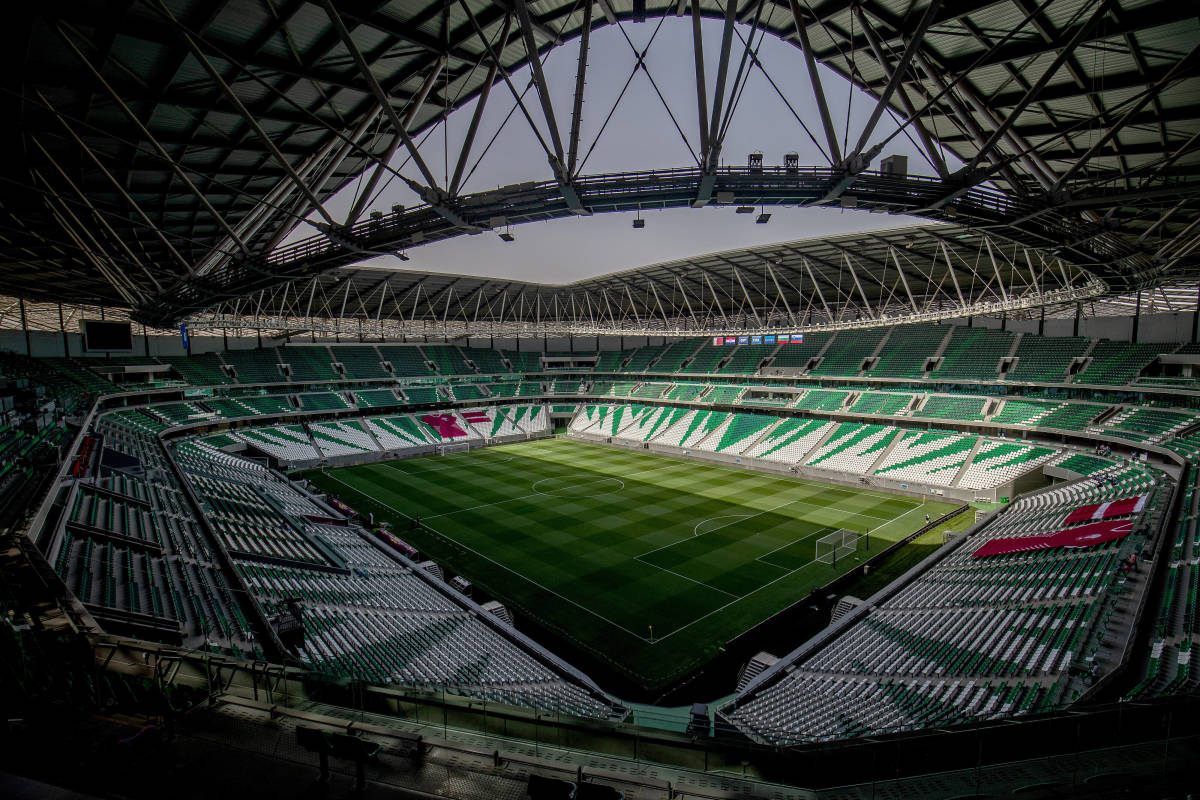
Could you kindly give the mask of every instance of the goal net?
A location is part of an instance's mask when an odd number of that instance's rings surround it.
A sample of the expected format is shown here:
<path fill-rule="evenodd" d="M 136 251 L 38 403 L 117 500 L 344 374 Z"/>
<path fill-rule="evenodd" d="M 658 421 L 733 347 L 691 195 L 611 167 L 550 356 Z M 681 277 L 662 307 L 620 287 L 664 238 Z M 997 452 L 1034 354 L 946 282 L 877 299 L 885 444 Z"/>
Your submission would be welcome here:
<path fill-rule="evenodd" d="M 840 560 L 856 552 L 861 535 L 856 531 L 845 529 L 840 529 L 834 532 L 821 537 L 817 540 L 815 560 L 819 562 L 834 565 Z"/>
<path fill-rule="evenodd" d="M 468 441 L 440 444 L 437 450 L 438 454 L 444 456 L 450 454 L 467 452 L 471 449 L 471 445 Z"/>

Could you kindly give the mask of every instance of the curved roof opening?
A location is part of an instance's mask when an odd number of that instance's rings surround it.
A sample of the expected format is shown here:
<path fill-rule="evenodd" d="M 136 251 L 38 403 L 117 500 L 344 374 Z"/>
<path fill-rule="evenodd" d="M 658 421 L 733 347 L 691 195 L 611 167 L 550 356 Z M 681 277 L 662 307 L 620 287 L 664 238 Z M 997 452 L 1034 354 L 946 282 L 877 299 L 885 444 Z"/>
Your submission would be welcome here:
<path fill-rule="evenodd" d="M 657 209 L 648 203 L 644 210 L 563 219 L 509 230 L 515 240 L 504 243 L 495 235 L 456 238 L 406 249 L 404 262 L 395 254 L 364 259 L 367 266 L 551 283 L 572 282 L 638 266 L 717 251 L 823 235 L 868 231 L 918 223 L 907 215 L 862 215 L 847 209 L 773 207 L 767 224 L 755 223 L 764 209 L 738 214 L 735 208 Z M 580 121 L 579 171 L 587 175 L 696 167 L 698 115 L 693 26 L 686 17 L 665 16 L 639 24 L 627 21 L 593 30 L 587 43 L 590 65 Z M 765 5 L 759 23 L 736 24 L 730 50 L 731 65 L 725 93 L 735 104 L 722 137 L 719 163 L 744 167 L 752 153 L 762 154 L 764 165 L 781 166 L 789 152 L 803 165 L 829 164 L 813 85 L 802 50 L 766 31 L 784 24 L 785 9 Z M 549 138 L 528 65 L 509 75 L 533 123 L 502 81 L 493 91 L 477 124 L 476 145 L 463 170 L 463 193 L 555 177 L 537 137 Z M 877 100 L 833 70 L 817 63 L 819 87 L 825 98 L 840 148 L 844 151 L 869 121 Z M 451 113 L 417 140 L 434 175 L 448 184 L 479 104 L 476 98 Z M 565 127 L 572 120 L 574 91 L 583 40 L 577 37 L 543 54 L 542 63 L 557 122 Z M 885 155 L 902 155 L 911 174 L 933 177 L 937 172 L 912 132 L 899 131 L 902 116 L 889 110 L 876 124 L 876 137 L 894 136 Z M 414 205 L 424 201 L 414 190 L 391 175 L 372 191 L 366 210 L 390 210 L 393 204 Z M 722 22 L 707 18 L 701 22 L 708 93 L 719 69 Z M 326 208 L 346 214 L 363 194 L 365 181 L 356 179 L 327 201 Z M 418 183 L 423 176 L 403 148 L 391 160 L 392 169 Z M 289 244 L 311 236 L 320 218 L 316 211 L 283 242 Z M 949 169 L 962 166 L 952 152 L 938 148 Z M 749 44 L 752 54 L 739 74 L 737 67 Z"/>
<path fill-rule="evenodd" d="M 295 0 L 265 8 L 252 0 L 167 0 L 120 6 L 90 1 L 50 5 L 12 23 L 27 34 L 8 104 L 10 153 L 0 186 L 0 273 L 15 295 L 129 306 L 146 324 L 173 324 L 193 313 L 379 256 L 419 258 L 425 271 L 477 272 L 483 262 L 501 274 L 570 262 L 578 273 L 538 276 L 561 281 L 692 252 L 873 227 L 876 220 L 906 214 L 977 230 L 1086 270 L 1117 292 L 1197 277 L 1198 261 L 1200 24 L 1189 4 L 1152 0 L 938 2 L 777 0 L 743 3 L 610 0 L 356 4 Z M 574 221 L 553 236 L 528 223 L 619 212 L 618 222 Z M 903 170 L 883 169 L 886 156 L 906 154 Z M 761 152 L 762 169 L 745 159 Z"/>

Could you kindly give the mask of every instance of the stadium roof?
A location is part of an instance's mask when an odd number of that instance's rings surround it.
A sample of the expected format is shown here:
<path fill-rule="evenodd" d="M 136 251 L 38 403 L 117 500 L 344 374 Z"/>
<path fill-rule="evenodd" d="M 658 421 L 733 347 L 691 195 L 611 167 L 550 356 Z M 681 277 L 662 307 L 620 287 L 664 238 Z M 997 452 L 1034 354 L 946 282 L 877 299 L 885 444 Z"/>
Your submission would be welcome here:
<path fill-rule="evenodd" d="M 1079 268 L 1036 250 L 954 226 L 922 225 L 772 244 L 690 257 L 560 285 L 471 276 L 386 269 L 346 267 L 221 303 L 192 319 L 195 327 L 378 336 L 423 335 L 461 336 L 643 334 L 690 335 L 728 331 L 766 331 L 783 328 L 810 330 L 870 326 L 905 319 L 934 321 L 974 314 L 1025 314 L 1044 306 L 1074 305 L 1103 295 L 1107 287 Z"/>
<path fill-rule="evenodd" d="M 8 106 L 7 151 L 0 194 L 0 279 L 11 293 L 31 298 L 131 306 L 141 318 L 159 324 L 351 264 L 370 255 L 512 223 L 606 210 L 728 203 L 831 205 L 919 215 L 987 229 L 996 242 L 1018 243 L 1097 274 L 1114 290 L 1199 276 L 1200 22 L 1191 3 L 1162 0 L 989 0 L 954 3 L 897 0 L 717 3 L 527 0 L 416 2 L 365 0 L 136 0 L 126 3 L 58 0 L 9 21 L 30 26 Z M 931 178 L 877 176 L 862 168 L 885 150 L 872 125 L 850 132 L 844 153 L 819 89 L 807 122 L 829 163 L 812 170 L 718 170 L 719 138 L 700 130 L 696 169 L 604 179 L 575 173 L 571 108 L 555 113 L 539 69 L 544 52 L 594 27 L 693 14 L 722 20 L 733 36 L 719 60 L 734 87 L 743 47 L 737 21 L 780 36 L 882 100 L 922 145 L 936 175 Z M 497 91 L 531 56 L 535 85 L 525 108 L 550 135 L 541 143 L 556 164 L 548 182 L 509 187 L 481 196 L 462 196 L 424 169 L 414 138 L 494 83 Z M 369 184 L 396 177 L 390 156 L 407 152 L 414 164 L 400 178 L 426 197 L 426 205 L 367 221 L 370 190 L 345 219 L 329 216 L 323 201 L 365 170 Z M 313 211 L 326 217 L 321 237 L 280 253 L 278 243 Z M 950 175 L 943 164 L 947 150 L 969 166 Z M 712 93 L 712 132 L 720 128 L 719 92 Z M 668 267 L 647 268 L 646 279 Z"/>

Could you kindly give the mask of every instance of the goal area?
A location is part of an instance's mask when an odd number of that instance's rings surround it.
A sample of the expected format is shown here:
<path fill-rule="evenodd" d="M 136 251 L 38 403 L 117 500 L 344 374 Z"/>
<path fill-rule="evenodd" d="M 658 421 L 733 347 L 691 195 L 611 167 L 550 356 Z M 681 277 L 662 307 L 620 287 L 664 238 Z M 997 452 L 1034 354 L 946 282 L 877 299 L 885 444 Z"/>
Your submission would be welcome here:
<path fill-rule="evenodd" d="M 816 546 L 815 561 L 836 566 L 837 562 L 856 552 L 861 535 L 857 531 L 846 529 L 840 529 L 817 539 Z"/>

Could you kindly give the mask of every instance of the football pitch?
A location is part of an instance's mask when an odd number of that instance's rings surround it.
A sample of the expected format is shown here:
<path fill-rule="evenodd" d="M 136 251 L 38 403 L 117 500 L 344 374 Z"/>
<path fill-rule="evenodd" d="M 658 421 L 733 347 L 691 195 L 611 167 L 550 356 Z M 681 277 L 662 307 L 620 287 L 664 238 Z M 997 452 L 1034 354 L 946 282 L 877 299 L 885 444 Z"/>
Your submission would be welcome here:
<path fill-rule="evenodd" d="M 357 510 L 391 522 L 395 534 L 514 610 L 611 665 L 649 690 L 675 682 L 713 657 L 721 645 L 924 525 L 926 513 L 936 519 L 955 505 L 838 486 L 739 468 L 558 438 L 539 440 L 442 456 L 431 456 L 309 472 L 304 477 Z M 862 533 L 857 552 L 832 565 L 815 559 L 817 539 L 840 528 Z M 413 516 L 420 517 L 421 528 L 410 527 Z"/>

